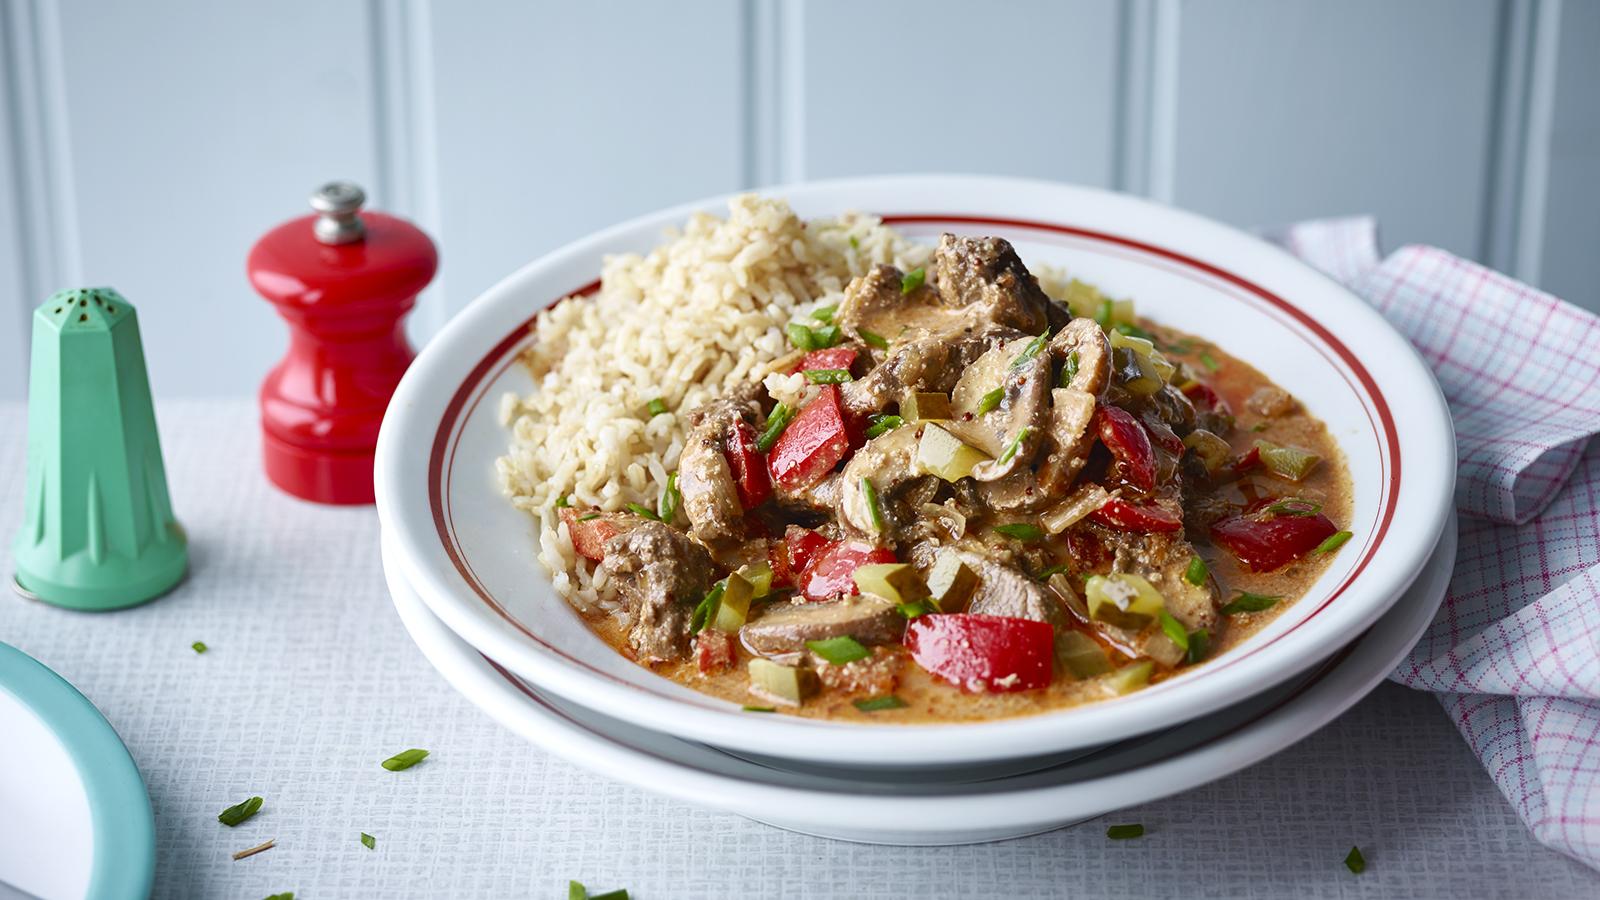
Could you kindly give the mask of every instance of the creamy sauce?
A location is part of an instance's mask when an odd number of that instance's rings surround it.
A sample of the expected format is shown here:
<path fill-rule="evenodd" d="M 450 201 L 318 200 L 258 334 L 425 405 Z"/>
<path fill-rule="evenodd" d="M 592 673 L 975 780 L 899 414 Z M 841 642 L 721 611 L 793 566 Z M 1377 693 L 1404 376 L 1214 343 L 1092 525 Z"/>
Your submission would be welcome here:
<path fill-rule="evenodd" d="M 742 705 L 776 707 L 776 712 L 810 718 L 909 724 L 973 722 L 1053 711 L 1113 697 L 1113 692 L 1099 680 L 1076 681 L 1060 672 L 1049 688 L 1011 693 L 966 693 L 922 671 L 903 648 L 879 649 L 903 656 L 894 693 L 908 705 L 902 708 L 872 712 L 857 710 L 852 701 L 870 696 L 826 689 L 799 708 L 779 705 L 751 693 L 745 665 L 753 656 L 740 645 L 734 667 L 717 675 L 701 675 L 693 659 L 652 666 L 654 672 L 707 694 Z M 1224 401 L 1236 418 L 1236 427 L 1227 437 L 1236 453 L 1244 453 L 1259 439 L 1300 447 L 1321 456 L 1322 462 L 1298 485 L 1258 473 L 1219 489 L 1231 500 L 1247 499 L 1256 492 L 1313 499 L 1340 529 L 1350 522 L 1350 488 L 1344 457 L 1323 424 L 1297 405 L 1294 412 L 1268 419 L 1251 412 L 1244 402 L 1259 388 L 1272 385 L 1262 373 L 1204 340 L 1144 321 L 1143 326 L 1156 334 L 1168 357 L 1188 363 Z M 1205 543 L 1203 535 L 1189 534 L 1221 587 L 1223 606 L 1242 591 L 1283 597 L 1273 608 L 1260 612 L 1221 617 L 1212 636 L 1211 652 L 1203 662 L 1155 676 L 1152 682 L 1202 666 L 1259 631 L 1300 598 L 1336 554 L 1309 557 L 1271 573 L 1248 573 L 1225 551 Z M 626 657 L 634 658 L 623 625 L 605 613 L 589 616 L 590 628 Z"/>

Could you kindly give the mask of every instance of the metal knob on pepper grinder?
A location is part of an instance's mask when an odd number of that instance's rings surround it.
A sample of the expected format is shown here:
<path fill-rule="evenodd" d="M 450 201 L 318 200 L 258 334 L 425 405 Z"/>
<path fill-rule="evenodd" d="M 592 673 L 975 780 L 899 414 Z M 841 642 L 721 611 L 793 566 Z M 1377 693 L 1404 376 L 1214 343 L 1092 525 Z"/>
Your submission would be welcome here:
<path fill-rule="evenodd" d="M 267 376 L 259 392 L 265 469 L 270 480 L 289 494 L 329 505 L 374 503 L 373 462 L 379 428 L 390 397 L 415 354 L 404 334 L 403 319 L 438 269 L 435 244 L 419 228 L 395 216 L 360 209 L 366 197 L 360 187 L 347 182 L 331 182 L 310 197 L 314 214 L 285 222 L 262 237 L 248 254 L 247 271 L 252 287 L 271 302 L 290 327 L 289 352 Z"/>

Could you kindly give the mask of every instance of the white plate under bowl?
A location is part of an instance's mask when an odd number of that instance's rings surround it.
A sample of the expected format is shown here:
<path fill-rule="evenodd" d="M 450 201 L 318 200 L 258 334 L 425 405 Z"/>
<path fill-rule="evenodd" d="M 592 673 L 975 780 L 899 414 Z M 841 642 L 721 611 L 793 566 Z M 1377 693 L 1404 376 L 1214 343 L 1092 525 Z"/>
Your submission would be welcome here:
<path fill-rule="evenodd" d="M 539 690 L 475 650 L 433 615 L 392 564 L 393 540 L 385 535 L 385 569 L 396 610 L 424 655 L 456 689 L 503 724 L 535 744 L 579 766 L 623 783 L 699 805 L 743 815 L 789 830 L 842 840 L 903 845 L 940 845 L 992 841 L 1038 833 L 1187 790 L 1244 768 L 1297 742 L 1345 711 L 1394 669 L 1432 621 L 1450 579 L 1456 552 L 1456 531 L 1452 521 L 1418 579 L 1380 621 L 1304 678 L 1184 724 L 1070 758 L 1006 762 L 938 770 L 826 769 L 802 765 L 762 764 L 725 750 L 638 727 Z"/>
<path fill-rule="evenodd" d="M 501 497 L 492 470 L 510 437 L 495 415 L 502 393 L 531 391 L 532 380 L 515 359 L 528 342 L 531 317 L 555 301 L 593 285 L 604 254 L 647 250 L 695 210 L 726 214 L 726 198 L 716 198 L 649 215 L 573 243 L 523 268 L 472 302 L 424 349 L 397 390 L 383 424 L 377 453 L 376 494 L 382 525 L 395 544 L 396 564 L 435 614 L 471 644 L 546 690 L 649 728 L 755 753 L 872 765 L 900 758 L 973 762 L 1057 752 L 1120 740 L 1219 709 L 1305 671 L 1377 621 L 1415 577 L 1436 542 L 1450 508 L 1455 461 L 1448 411 L 1431 375 L 1408 343 L 1365 303 L 1328 278 L 1257 238 L 1200 217 L 1123 195 L 1052 183 L 966 176 L 908 176 L 805 184 L 776 190 L 805 218 L 859 209 L 879 214 L 915 238 L 933 240 L 941 230 L 1003 235 L 1029 264 L 1057 264 L 1119 296 L 1133 296 L 1144 315 L 1207 338 L 1259 368 L 1325 422 L 1347 455 L 1353 490 L 1352 539 L 1298 603 L 1221 659 L 1126 697 L 1044 715 L 962 725 L 886 726 L 771 716 L 756 724 L 735 705 L 698 693 L 635 665 L 608 648 L 554 592 L 535 558 L 535 524 Z"/>

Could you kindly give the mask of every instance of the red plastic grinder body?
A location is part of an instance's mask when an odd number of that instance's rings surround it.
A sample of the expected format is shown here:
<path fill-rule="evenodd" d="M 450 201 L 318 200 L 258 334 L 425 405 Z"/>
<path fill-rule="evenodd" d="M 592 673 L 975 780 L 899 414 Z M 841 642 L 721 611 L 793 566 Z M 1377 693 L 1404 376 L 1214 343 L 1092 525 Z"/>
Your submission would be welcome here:
<path fill-rule="evenodd" d="M 389 400 L 415 354 L 405 336 L 403 320 L 438 269 L 437 250 L 428 236 L 409 222 L 390 215 L 360 210 L 365 194 L 355 185 L 336 181 L 321 188 L 310 200 L 317 213 L 284 223 L 263 236 L 248 254 L 247 271 L 252 287 L 273 304 L 290 328 L 289 352 L 268 374 L 259 391 L 264 465 L 269 479 L 287 493 L 326 505 L 374 503 L 373 464 L 378 432 Z"/>

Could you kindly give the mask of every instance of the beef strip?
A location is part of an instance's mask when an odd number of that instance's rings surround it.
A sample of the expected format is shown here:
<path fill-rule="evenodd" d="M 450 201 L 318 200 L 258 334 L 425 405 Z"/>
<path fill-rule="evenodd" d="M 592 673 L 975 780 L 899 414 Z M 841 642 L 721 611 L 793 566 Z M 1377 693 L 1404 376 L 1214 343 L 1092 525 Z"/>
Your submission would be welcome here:
<path fill-rule="evenodd" d="M 691 532 L 696 539 L 709 546 L 724 545 L 739 540 L 744 534 L 743 509 L 740 503 L 731 470 L 724 452 L 730 431 L 737 423 L 754 421 L 755 409 L 746 402 L 724 399 L 710 402 L 692 411 L 687 419 L 691 425 L 679 463 L 678 486 L 681 493 L 684 512 L 691 524 Z"/>
<path fill-rule="evenodd" d="M 1013 567 L 994 561 L 988 555 L 967 550 L 954 551 L 978 577 L 978 585 L 968 605 L 969 613 L 1029 619 L 1048 623 L 1060 630 L 1070 626 L 1070 619 L 1060 602 L 1048 588 Z"/>
<path fill-rule="evenodd" d="M 678 531 L 662 523 L 645 520 L 607 542 L 601 568 L 627 607 L 628 638 L 642 663 L 681 659 L 689 652 L 689 621 L 693 606 L 708 591 L 713 575 L 713 561 L 705 549 Z"/>
<path fill-rule="evenodd" d="M 1007 240 L 996 237 L 960 237 L 947 233 L 942 235 L 934 260 L 936 286 L 945 305 L 961 308 L 976 322 L 1006 325 L 1031 334 L 1040 334 L 1048 326 L 1065 324 L 1070 315 L 1045 294 Z"/>
<path fill-rule="evenodd" d="M 988 328 L 894 342 L 886 358 L 862 378 L 842 385 L 840 391 L 842 406 L 853 415 L 862 416 L 882 411 L 891 403 L 897 403 L 910 391 L 951 392 L 963 371 L 998 342 L 1017 333 L 1010 330 Z"/>
<path fill-rule="evenodd" d="M 1191 559 L 1196 555 L 1193 545 L 1179 532 L 1141 534 L 1090 526 L 1104 547 L 1112 552 L 1111 571 L 1132 573 L 1146 578 L 1165 598 L 1168 611 L 1188 630 L 1213 627 L 1218 617 L 1217 590 L 1214 582 L 1208 579 L 1206 584 L 1195 586 L 1184 577 Z"/>

